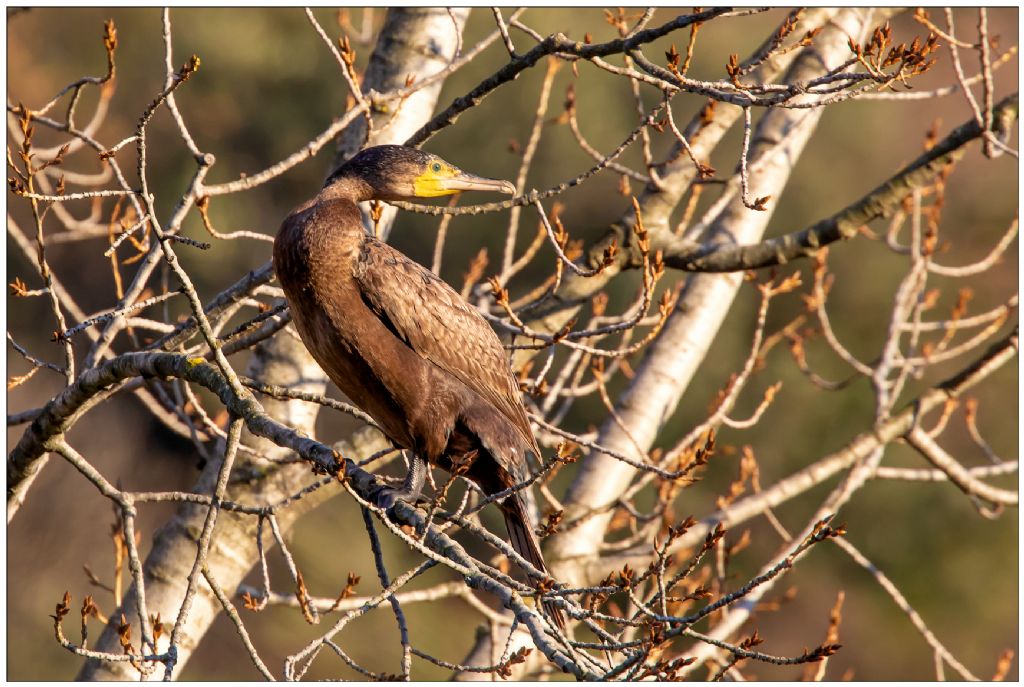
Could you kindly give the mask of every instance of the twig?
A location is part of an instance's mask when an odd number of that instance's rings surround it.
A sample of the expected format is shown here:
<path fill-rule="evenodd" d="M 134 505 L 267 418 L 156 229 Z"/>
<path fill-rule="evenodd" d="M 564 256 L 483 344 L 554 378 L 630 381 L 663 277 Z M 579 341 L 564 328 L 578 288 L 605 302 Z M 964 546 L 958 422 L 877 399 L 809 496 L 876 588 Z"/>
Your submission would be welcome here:
<path fill-rule="evenodd" d="M 846 539 L 839 538 L 832 542 L 847 553 L 856 563 L 869 572 L 900 608 L 908 617 L 914 626 L 933 650 L 958 672 L 962 679 L 972 681 L 979 680 L 971 672 L 956 659 L 934 635 L 917 612 L 913 608 L 887 576 L 873 564 L 856 548 Z"/>

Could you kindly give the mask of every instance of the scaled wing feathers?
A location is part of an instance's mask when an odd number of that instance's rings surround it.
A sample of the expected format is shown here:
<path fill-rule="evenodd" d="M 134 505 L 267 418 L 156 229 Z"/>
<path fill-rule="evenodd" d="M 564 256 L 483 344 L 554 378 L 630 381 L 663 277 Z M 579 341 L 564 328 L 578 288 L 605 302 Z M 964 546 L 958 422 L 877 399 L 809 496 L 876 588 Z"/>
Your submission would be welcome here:
<path fill-rule="evenodd" d="M 521 400 L 518 385 L 511 372 L 503 346 L 484 318 L 440 278 L 386 244 L 369 238 L 365 243 L 355 270 L 355 277 L 361 288 L 363 298 L 382 320 L 415 351 L 455 377 L 495 407 L 523 434 L 528 446 L 537 449 Z"/>

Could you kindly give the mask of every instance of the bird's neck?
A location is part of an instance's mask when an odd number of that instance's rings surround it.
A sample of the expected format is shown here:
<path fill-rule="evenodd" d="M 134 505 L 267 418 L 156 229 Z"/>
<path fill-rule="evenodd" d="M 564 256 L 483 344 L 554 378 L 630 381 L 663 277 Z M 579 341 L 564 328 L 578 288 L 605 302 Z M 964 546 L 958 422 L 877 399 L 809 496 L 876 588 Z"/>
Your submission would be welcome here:
<path fill-rule="evenodd" d="M 353 203 L 372 200 L 374 196 L 374 190 L 367 182 L 356 176 L 339 175 L 341 176 L 332 177 L 319 194 L 320 198 L 324 200 L 347 200 Z"/>

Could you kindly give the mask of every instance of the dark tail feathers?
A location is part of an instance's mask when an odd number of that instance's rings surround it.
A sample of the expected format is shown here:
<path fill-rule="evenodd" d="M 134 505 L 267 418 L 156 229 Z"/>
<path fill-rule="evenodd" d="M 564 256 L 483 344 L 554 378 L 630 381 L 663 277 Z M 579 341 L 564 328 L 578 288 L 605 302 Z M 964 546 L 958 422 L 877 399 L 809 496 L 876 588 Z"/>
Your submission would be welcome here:
<path fill-rule="evenodd" d="M 505 499 L 500 505 L 503 512 L 511 546 L 515 551 L 539 570 L 546 573 L 547 569 L 540 548 L 539 542 L 529 525 L 529 521 L 519 494 L 513 494 Z M 545 610 L 561 631 L 565 629 L 565 622 L 561 610 L 552 601 L 544 601 L 543 605 Z"/>

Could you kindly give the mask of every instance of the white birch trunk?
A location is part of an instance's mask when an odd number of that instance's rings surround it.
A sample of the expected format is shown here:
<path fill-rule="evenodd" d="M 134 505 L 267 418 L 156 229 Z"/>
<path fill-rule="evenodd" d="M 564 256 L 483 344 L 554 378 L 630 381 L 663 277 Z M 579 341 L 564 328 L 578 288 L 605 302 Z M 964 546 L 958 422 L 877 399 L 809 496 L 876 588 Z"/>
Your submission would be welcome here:
<path fill-rule="evenodd" d="M 386 91 L 404 85 L 407 73 L 423 78 L 445 67 L 452 58 L 469 10 L 418 8 L 390 9 L 364 80 L 364 91 Z M 159 613 L 163 622 L 173 624 L 183 601 L 188 577 L 196 555 L 196 543 L 208 509 L 187 504 L 155 534 L 154 545 L 143 566 L 148 611 L 151 615 Z M 326 377 L 302 344 L 283 333 L 258 348 L 247 374 L 271 384 L 322 395 L 326 387 Z M 256 517 L 220 512 L 209 556 L 212 577 L 231 594 L 257 561 Z M 228 499 L 252 503 L 271 503 L 297 491 L 309 481 L 309 467 L 303 463 L 286 466 L 256 482 L 229 489 Z M 401 142 L 427 121 L 433 112 L 443 80 L 409 97 L 389 125 L 375 133 L 369 144 Z M 205 581 L 201 578 L 178 649 L 177 677 L 208 630 L 221 606 Z M 278 401 L 264 398 L 264 407 L 272 417 L 312 437 L 319 406 L 301 401 Z M 139 622 L 133 587 L 126 592 L 121 611 L 113 615 L 94 649 L 121 653 L 116 631 L 120 612 L 131 622 L 137 639 Z M 137 680 L 140 674 L 128 664 L 89 660 L 77 678 L 85 680 Z M 339 492 L 323 489 L 278 514 L 281 529 L 287 533 L 300 516 Z M 353 459 L 385 448 L 385 439 L 377 432 L 358 432 L 353 437 Z M 345 159 L 357 150 L 365 134 L 365 121 L 361 120 L 344 133 L 337 159 Z M 198 493 L 210 493 L 216 480 L 219 461 L 206 466 L 194 490 Z M 285 452 L 265 440 L 247 436 L 246 442 L 269 453 Z M 158 667 L 147 678 L 161 680 L 164 671 Z M 253 467 L 244 460 L 238 460 L 235 471 Z M 165 634 L 159 648 L 164 651 L 168 640 Z"/>
<path fill-rule="evenodd" d="M 629 434 L 610 417 L 601 427 L 597 443 L 630 455 L 637 453 L 633 441 L 647 452 L 680 400 L 714 340 L 741 283 L 743 275 L 737 274 L 698 274 L 691 276 L 674 310 L 656 341 L 648 348 L 636 375 L 615 407 Z M 823 109 L 777 109 L 767 111 L 756 125 L 750 150 L 750 199 L 767 196 L 778 199 Z M 629 485 L 637 470 L 607 454 L 595 453 L 588 456 L 575 477 L 564 500 L 567 518 L 614 503 Z M 815 50 L 802 53 L 787 75 L 787 82 L 801 82 L 823 73 L 823 65 L 836 66 L 846 57 L 848 36 L 858 36 L 870 11 L 850 9 L 839 12 L 815 41 Z M 571 585 L 583 585 L 572 559 L 593 557 L 598 551 L 612 516 L 610 511 L 592 517 L 576 529 L 551 537 L 547 551 L 557 576 Z M 771 218 L 774 202 L 765 213 L 747 209 L 738 194 L 714 221 L 709 231 L 713 241 L 756 242 L 761 238 Z"/>
<path fill-rule="evenodd" d="M 377 99 L 376 94 L 406 87 L 408 77 L 420 82 L 446 68 L 455 57 L 461 35 L 470 12 L 469 8 L 411 7 L 390 10 L 367 67 L 362 90 L 365 96 L 379 102 L 372 115 L 373 130 L 367 139 L 366 118 L 359 118 L 342 133 L 333 164 L 336 168 L 362 148 L 381 144 L 401 144 L 428 121 L 436 105 L 444 80 L 440 80 L 419 90 L 404 101 Z M 397 207 L 385 204 L 378 228 L 380 237 L 386 241 L 397 212 Z M 369 215 L 370 203 L 360 203 L 364 223 L 372 232 L 373 223 Z"/>

